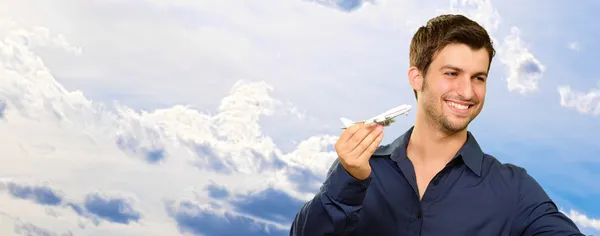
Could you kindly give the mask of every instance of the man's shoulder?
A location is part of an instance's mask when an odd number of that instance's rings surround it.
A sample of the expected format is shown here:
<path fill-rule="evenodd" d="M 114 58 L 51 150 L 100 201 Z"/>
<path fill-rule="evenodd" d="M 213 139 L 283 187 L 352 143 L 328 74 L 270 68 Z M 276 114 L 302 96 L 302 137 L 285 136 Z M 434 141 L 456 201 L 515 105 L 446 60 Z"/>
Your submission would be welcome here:
<path fill-rule="evenodd" d="M 491 154 L 487 153 L 484 153 L 483 162 L 484 165 L 488 165 L 505 169 L 515 170 L 520 171 L 524 171 L 525 169 L 524 167 L 514 164 L 510 162 L 503 162 L 495 156 Z"/>
<path fill-rule="evenodd" d="M 513 193 L 520 198 L 525 196 L 539 202 L 549 201 L 550 199 L 544 189 L 540 184 L 533 176 L 529 174 L 526 168 L 512 163 L 503 163 L 495 157 L 485 153 L 483 163 L 484 163 L 483 174 L 492 178 L 495 183 L 503 183 L 511 193 Z"/>
<path fill-rule="evenodd" d="M 499 159 L 492 155 L 487 153 L 484 153 L 482 169 L 482 173 L 485 175 L 495 176 L 513 182 L 513 183 L 518 182 L 525 177 L 529 177 L 526 169 L 522 166 L 513 163 L 500 161 Z"/>

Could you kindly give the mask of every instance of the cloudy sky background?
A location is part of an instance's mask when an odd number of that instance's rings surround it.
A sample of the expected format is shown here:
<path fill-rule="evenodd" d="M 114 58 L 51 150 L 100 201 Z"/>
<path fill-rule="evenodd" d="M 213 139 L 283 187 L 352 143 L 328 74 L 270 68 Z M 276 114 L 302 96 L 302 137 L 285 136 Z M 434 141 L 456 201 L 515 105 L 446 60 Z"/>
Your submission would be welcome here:
<path fill-rule="evenodd" d="M 557 203 L 587 234 L 600 234 L 600 141 L 600 85 L 597 38 L 600 2 L 592 0 L 581 0 L 571 4 L 558 1 L 476 0 L 452 1 L 376 0 L 313 0 L 213 1 L 137 0 L 81 1 L 1 0 L 0 5 L 0 159 L 0 235 L 286 235 L 295 213 L 317 190 L 335 156 L 332 146 L 340 132 L 339 116 L 361 119 L 403 103 L 414 105 L 415 100 L 407 80 L 409 42 L 416 28 L 438 13 L 464 13 L 484 25 L 492 35 L 499 54 L 493 62 L 485 109 L 470 128 L 486 152 L 503 161 L 526 167 Z M 384 143 L 393 140 L 415 122 L 412 114 L 386 129 Z"/>

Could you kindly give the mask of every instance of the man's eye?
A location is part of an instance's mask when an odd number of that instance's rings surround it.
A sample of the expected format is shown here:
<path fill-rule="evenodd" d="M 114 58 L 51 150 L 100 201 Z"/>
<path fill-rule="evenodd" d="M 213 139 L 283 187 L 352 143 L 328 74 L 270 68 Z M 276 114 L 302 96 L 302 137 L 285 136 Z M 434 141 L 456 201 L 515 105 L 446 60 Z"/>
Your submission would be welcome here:
<path fill-rule="evenodd" d="M 446 72 L 445 75 L 452 76 L 457 76 L 457 73 L 455 72 Z"/>

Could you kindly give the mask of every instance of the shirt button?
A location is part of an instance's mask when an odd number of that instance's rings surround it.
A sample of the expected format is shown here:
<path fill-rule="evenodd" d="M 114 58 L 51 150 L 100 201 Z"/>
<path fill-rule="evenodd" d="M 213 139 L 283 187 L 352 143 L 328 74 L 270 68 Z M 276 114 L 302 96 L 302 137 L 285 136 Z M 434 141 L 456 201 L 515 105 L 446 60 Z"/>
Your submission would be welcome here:
<path fill-rule="evenodd" d="M 417 214 L 417 218 L 420 218 L 418 219 L 422 218 L 422 212 L 420 209 Z"/>

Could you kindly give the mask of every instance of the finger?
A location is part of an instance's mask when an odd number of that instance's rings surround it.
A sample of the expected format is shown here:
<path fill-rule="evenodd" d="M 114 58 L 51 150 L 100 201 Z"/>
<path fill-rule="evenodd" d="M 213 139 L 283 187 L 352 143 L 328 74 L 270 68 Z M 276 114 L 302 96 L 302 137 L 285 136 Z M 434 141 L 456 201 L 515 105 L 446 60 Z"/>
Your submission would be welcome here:
<path fill-rule="evenodd" d="M 375 139 L 368 147 L 358 158 L 359 162 L 366 161 L 371 158 L 371 157 L 375 151 L 376 151 L 384 136 L 384 132 L 380 132 Z"/>
<path fill-rule="evenodd" d="M 353 156 L 357 158 L 363 153 L 376 138 L 383 129 L 383 127 L 379 125 L 375 125 L 375 127 L 363 138 L 362 139 L 359 143 L 355 145 L 355 148 L 351 151 Z"/>
<path fill-rule="evenodd" d="M 355 149 L 359 148 L 360 143 L 362 143 L 366 137 L 375 130 L 376 124 L 370 124 L 364 126 L 353 135 L 347 143 L 348 147 L 349 147 L 348 151 L 353 153 Z M 360 154 L 362 151 L 358 153 Z"/>
<path fill-rule="evenodd" d="M 365 125 L 361 122 L 348 127 L 344 131 L 340 136 L 339 140 L 341 143 L 345 143 L 359 130 Z"/>
<path fill-rule="evenodd" d="M 352 125 L 345 129 L 338 139 L 338 140 L 336 144 L 336 149 L 338 152 L 342 152 L 339 154 L 342 155 L 341 153 L 350 153 L 353 147 L 352 145 L 347 143 L 349 143 L 352 136 L 359 130 L 363 128 L 364 124 L 362 123 L 357 123 Z"/>

